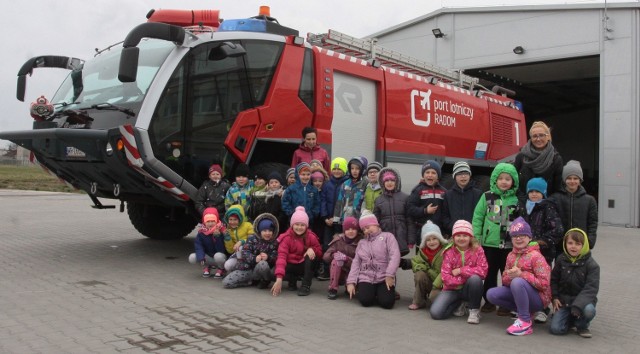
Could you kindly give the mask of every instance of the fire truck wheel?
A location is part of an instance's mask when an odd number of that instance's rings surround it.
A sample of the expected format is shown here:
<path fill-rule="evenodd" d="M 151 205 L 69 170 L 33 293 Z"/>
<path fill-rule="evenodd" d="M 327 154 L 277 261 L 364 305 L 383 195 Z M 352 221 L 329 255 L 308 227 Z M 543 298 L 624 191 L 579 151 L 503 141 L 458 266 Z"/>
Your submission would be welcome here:
<path fill-rule="evenodd" d="M 197 224 L 197 220 L 191 215 L 178 210 L 174 211 L 173 216 L 170 208 L 127 202 L 127 212 L 132 225 L 143 235 L 152 239 L 163 240 L 168 240 L 181 239 L 190 233 Z"/>

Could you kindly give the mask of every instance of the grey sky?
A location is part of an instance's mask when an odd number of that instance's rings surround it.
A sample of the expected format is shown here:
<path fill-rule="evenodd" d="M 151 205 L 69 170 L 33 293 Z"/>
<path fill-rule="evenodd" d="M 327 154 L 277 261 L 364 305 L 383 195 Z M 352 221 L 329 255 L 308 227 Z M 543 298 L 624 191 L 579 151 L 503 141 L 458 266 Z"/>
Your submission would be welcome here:
<path fill-rule="evenodd" d="M 93 55 L 95 48 L 103 48 L 122 40 L 133 27 L 146 20 L 145 15 L 151 9 L 203 9 L 212 8 L 221 10 L 220 17 L 227 19 L 256 16 L 260 5 L 270 5 L 272 16 L 277 18 L 281 24 L 300 30 L 301 34 L 323 32 L 331 28 L 354 36 L 361 37 L 434 11 L 442 7 L 455 7 L 563 3 L 597 3 L 603 0 L 569 1 L 547 0 L 402 0 L 388 1 L 344 0 L 304 1 L 280 0 L 219 0 L 215 1 L 193 0 L 69 0 L 62 1 L 32 0 L 7 2 L 0 13 L 5 57 L 0 68 L 0 101 L 2 108 L 0 119 L 0 131 L 31 129 L 33 121 L 28 112 L 30 103 L 41 95 L 51 98 L 68 71 L 60 69 L 35 69 L 33 77 L 28 77 L 25 103 L 15 99 L 17 71 L 28 58 L 40 55 L 62 55 L 88 59 Z M 0 140 L 0 147 L 7 143 Z"/>

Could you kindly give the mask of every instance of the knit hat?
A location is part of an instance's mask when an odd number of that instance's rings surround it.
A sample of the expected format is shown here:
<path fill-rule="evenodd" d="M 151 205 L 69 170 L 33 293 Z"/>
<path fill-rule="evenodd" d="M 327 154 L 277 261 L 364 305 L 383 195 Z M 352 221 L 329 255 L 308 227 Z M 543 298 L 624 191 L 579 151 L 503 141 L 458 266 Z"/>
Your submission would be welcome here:
<path fill-rule="evenodd" d="M 274 232 L 275 226 L 273 223 L 273 221 L 267 218 L 263 218 L 259 223 L 257 228 L 259 232 L 268 229 Z"/>
<path fill-rule="evenodd" d="M 473 230 L 471 223 L 465 220 L 462 219 L 455 222 L 452 229 L 452 235 L 455 236 L 461 234 L 468 235 L 472 237 L 474 237 Z"/>
<path fill-rule="evenodd" d="M 363 229 L 368 226 L 373 225 L 379 225 L 378 221 L 376 217 L 372 212 L 368 210 L 364 210 L 359 220 L 359 225 L 361 229 Z"/>
<path fill-rule="evenodd" d="M 267 172 L 266 170 L 262 170 L 257 172 L 254 179 L 262 179 L 268 182 L 268 177 Z"/>
<path fill-rule="evenodd" d="M 341 157 L 336 157 L 338 158 L 334 158 L 331 162 L 331 167 L 330 167 L 332 170 L 338 168 L 344 172 L 342 173 L 347 173 L 347 160 Z"/>
<path fill-rule="evenodd" d="M 379 171 L 381 170 L 383 166 L 379 162 L 375 161 L 372 161 L 367 167 L 367 171 L 366 169 L 367 174 L 368 174 L 370 170 L 375 170 Z"/>
<path fill-rule="evenodd" d="M 343 230 L 354 229 L 358 230 L 358 221 L 355 217 L 349 216 L 350 217 L 346 217 L 343 222 Z"/>
<path fill-rule="evenodd" d="M 395 174 L 389 170 L 382 175 L 382 181 L 385 182 L 389 180 L 395 180 L 397 179 Z"/>
<path fill-rule="evenodd" d="M 308 227 L 309 225 L 309 217 L 306 212 L 304 207 L 303 206 L 300 206 L 296 207 L 295 211 L 292 215 L 290 220 L 290 224 L 293 225 L 297 223 L 302 223 L 306 226 Z"/>
<path fill-rule="evenodd" d="M 525 235 L 529 237 L 530 238 L 532 238 L 532 232 L 530 226 L 522 217 L 517 217 L 512 223 L 509 229 L 509 235 L 512 237 L 519 235 Z"/>
<path fill-rule="evenodd" d="M 316 171 L 311 174 L 311 180 L 313 181 L 318 180 L 322 180 L 323 182 L 325 178 L 323 173 L 319 171 Z"/>
<path fill-rule="evenodd" d="M 298 175 L 300 175 L 302 171 L 307 170 L 310 172 L 311 172 L 311 167 L 308 163 L 304 162 L 300 162 L 296 167 L 296 171 Z"/>
<path fill-rule="evenodd" d="M 238 177 L 249 177 L 250 173 L 250 169 L 248 165 L 244 163 L 240 163 L 237 167 L 235 172 L 235 176 Z"/>
<path fill-rule="evenodd" d="M 320 160 L 314 159 L 309 162 L 310 165 L 317 164 L 321 166 L 323 166 L 322 162 Z"/>
<path fill-rule="evenodd" d="M 583 173 L 580 162 L 575 160 L 569 160 L 563 168 L 562 175 L 562 180 L 565 181 L 569 176 L 573 175 L 577 176 L 580 180 L 581 181 L 583 181 Z"/>
<path fill-rule="evenodd" d="M 536 177 L 531 179 L 530 179 L 527 184 L 527 194 L 531 191 L 537 191 L 543 194 L 543 195 L 546 199 L 547 186 L 547 182 L 542 178 L 540 177 Z"/>
<path fill-rule="evenodd" d="M 289 168 L 286 173 L 286 179 L 288 180 L 291 175 L 295 173 L 295 168 L 291 167 L 293 168 Z"/>
<path fill-rule="evenodd" d="M 276 171 L 274 171 L 270 173 L 268 177 L 267 182 L 269 182 L 274 179 L 281 183 L 282 185 L 282 177 L 280 173 Z"/>
<path fill-rule="evenodd" d="M 425 171 L 429 169 L 434 169 L 436 172 L 439 179 L 441 175 L 441 167 L 439 163 L 433 160 L 427 160 L 422 166 L 421 172 L 423 176 L 424 175 Z"/>
<path fill-rule="evenodd" d="M 217 172 L 221 174 L 219 175 L 223 175 L 223 172 L 221 166 L 218 164 L 214 164 L 210 166 L 208 172 L 209 176 L 212 172 Z"/>
<path fill-rule="evenodd" d="M 470 167 L 468 163 L 464 161 L 459 161 L 455 163 L 453 169 L 453 176 L 455 179 L 456 174 L 463 172 L 468 172 L 470 176 L 471 175 L 471 171 Z"/>
<path fill-rule="evenodd" d="M 203 223 L 205 223 L 208 221 L 213 221 L 218 224 L 219 218 L 219 214 L 217 209 L 212 207 L 208 208 L 204 209 L 202 219 Z"/>
<path fill-rule="evenodd" d="M 426 240 L 431 236 L 435 236 L 442 245 L 446 244 L 447 242 L 442 235 L 439 227 L 430 220 L 428 220 L 423 226 L 421 232 L 422 241 L 421 248 L 423 248 L 426 244 Z"/>

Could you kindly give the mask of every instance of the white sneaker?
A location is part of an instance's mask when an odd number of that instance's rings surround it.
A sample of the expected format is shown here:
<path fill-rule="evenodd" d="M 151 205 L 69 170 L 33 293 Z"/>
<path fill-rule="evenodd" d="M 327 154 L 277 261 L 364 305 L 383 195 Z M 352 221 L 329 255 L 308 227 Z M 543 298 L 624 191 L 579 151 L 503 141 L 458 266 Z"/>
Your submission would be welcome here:
<path fill-rule="evenodd" d="M 463 301 L 459 306 L 453 313 L 453 316 L 458 317 L 462 317 L 466 315 L 467 313 L 467 303 Z"/>
<path fill-rule="evenodd" d="M 480 315 L 480 310 L 478 309 L 469 309 L 469 315 L 467 321 L 470 324 L 479 324 L 481 316 Z"/>
<path fill-rule="evenodd" d="M 534 320 L 535 322 L 541 324 L 546 323 L 548 318 L 547 314 L 543 311 L 540 311 L 535 313 Z"/>

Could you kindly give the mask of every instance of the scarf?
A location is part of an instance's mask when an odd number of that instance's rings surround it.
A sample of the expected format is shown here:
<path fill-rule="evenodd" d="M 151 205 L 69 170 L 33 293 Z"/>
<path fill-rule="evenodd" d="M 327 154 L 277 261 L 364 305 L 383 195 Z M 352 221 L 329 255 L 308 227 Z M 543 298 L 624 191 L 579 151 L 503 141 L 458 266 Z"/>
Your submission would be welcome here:
<path fill-rule="evenodd" d="M 219 231 L 220 233 L 224 233 L 225 231 L 225 229 L 223 225 L 219 222 L 215 225 L 215 226 L 210 229 L 209 229 L 203 224 L 199 231 L 199 232 L 204 234 L 205 235 L 211 235 L 215 232 L 213 231 Z"/>
<path fill-rule="evenodd" d="M 540 203 L 542 200 L 534 202 L 535 201 L 527 200 L 526 203 L 526 209 L 527 215 L 530 215 L 532 211 L 536 204 Z"/>
<path fill-rule="evenodd" d="M 433 250 L 425 246 L 422 250 L 422 251 L 425 255 L 427 258 L 429 262 L 429 264 L 432 264 L 434 259 L 438 252 L 442 249 L 442 245 L 439 246 L 439 247 Z"/>
<path fill-rule="evenodd" d="M 280 195 L 283 190 L 282 186 L 275 190 L 267 190 L 265 193 L 266 197 L 265 198 L 265 202 L 268 202 L 270 198 L 272 198 L 277 195 Z"/>
<path fill-rule="evenodd" d="M 541 174 L 547 171 L 552 164 L 554 159 L 555 153 L 555 149 L 550 140 L 544 149 L 540 150 L 536 150 L 532 145 L 531 140 L 529 140 L 525 146 L 521 149 L 521 153 L 523 156 L 523 165 L 529 168 L 536 174 Z"/>

